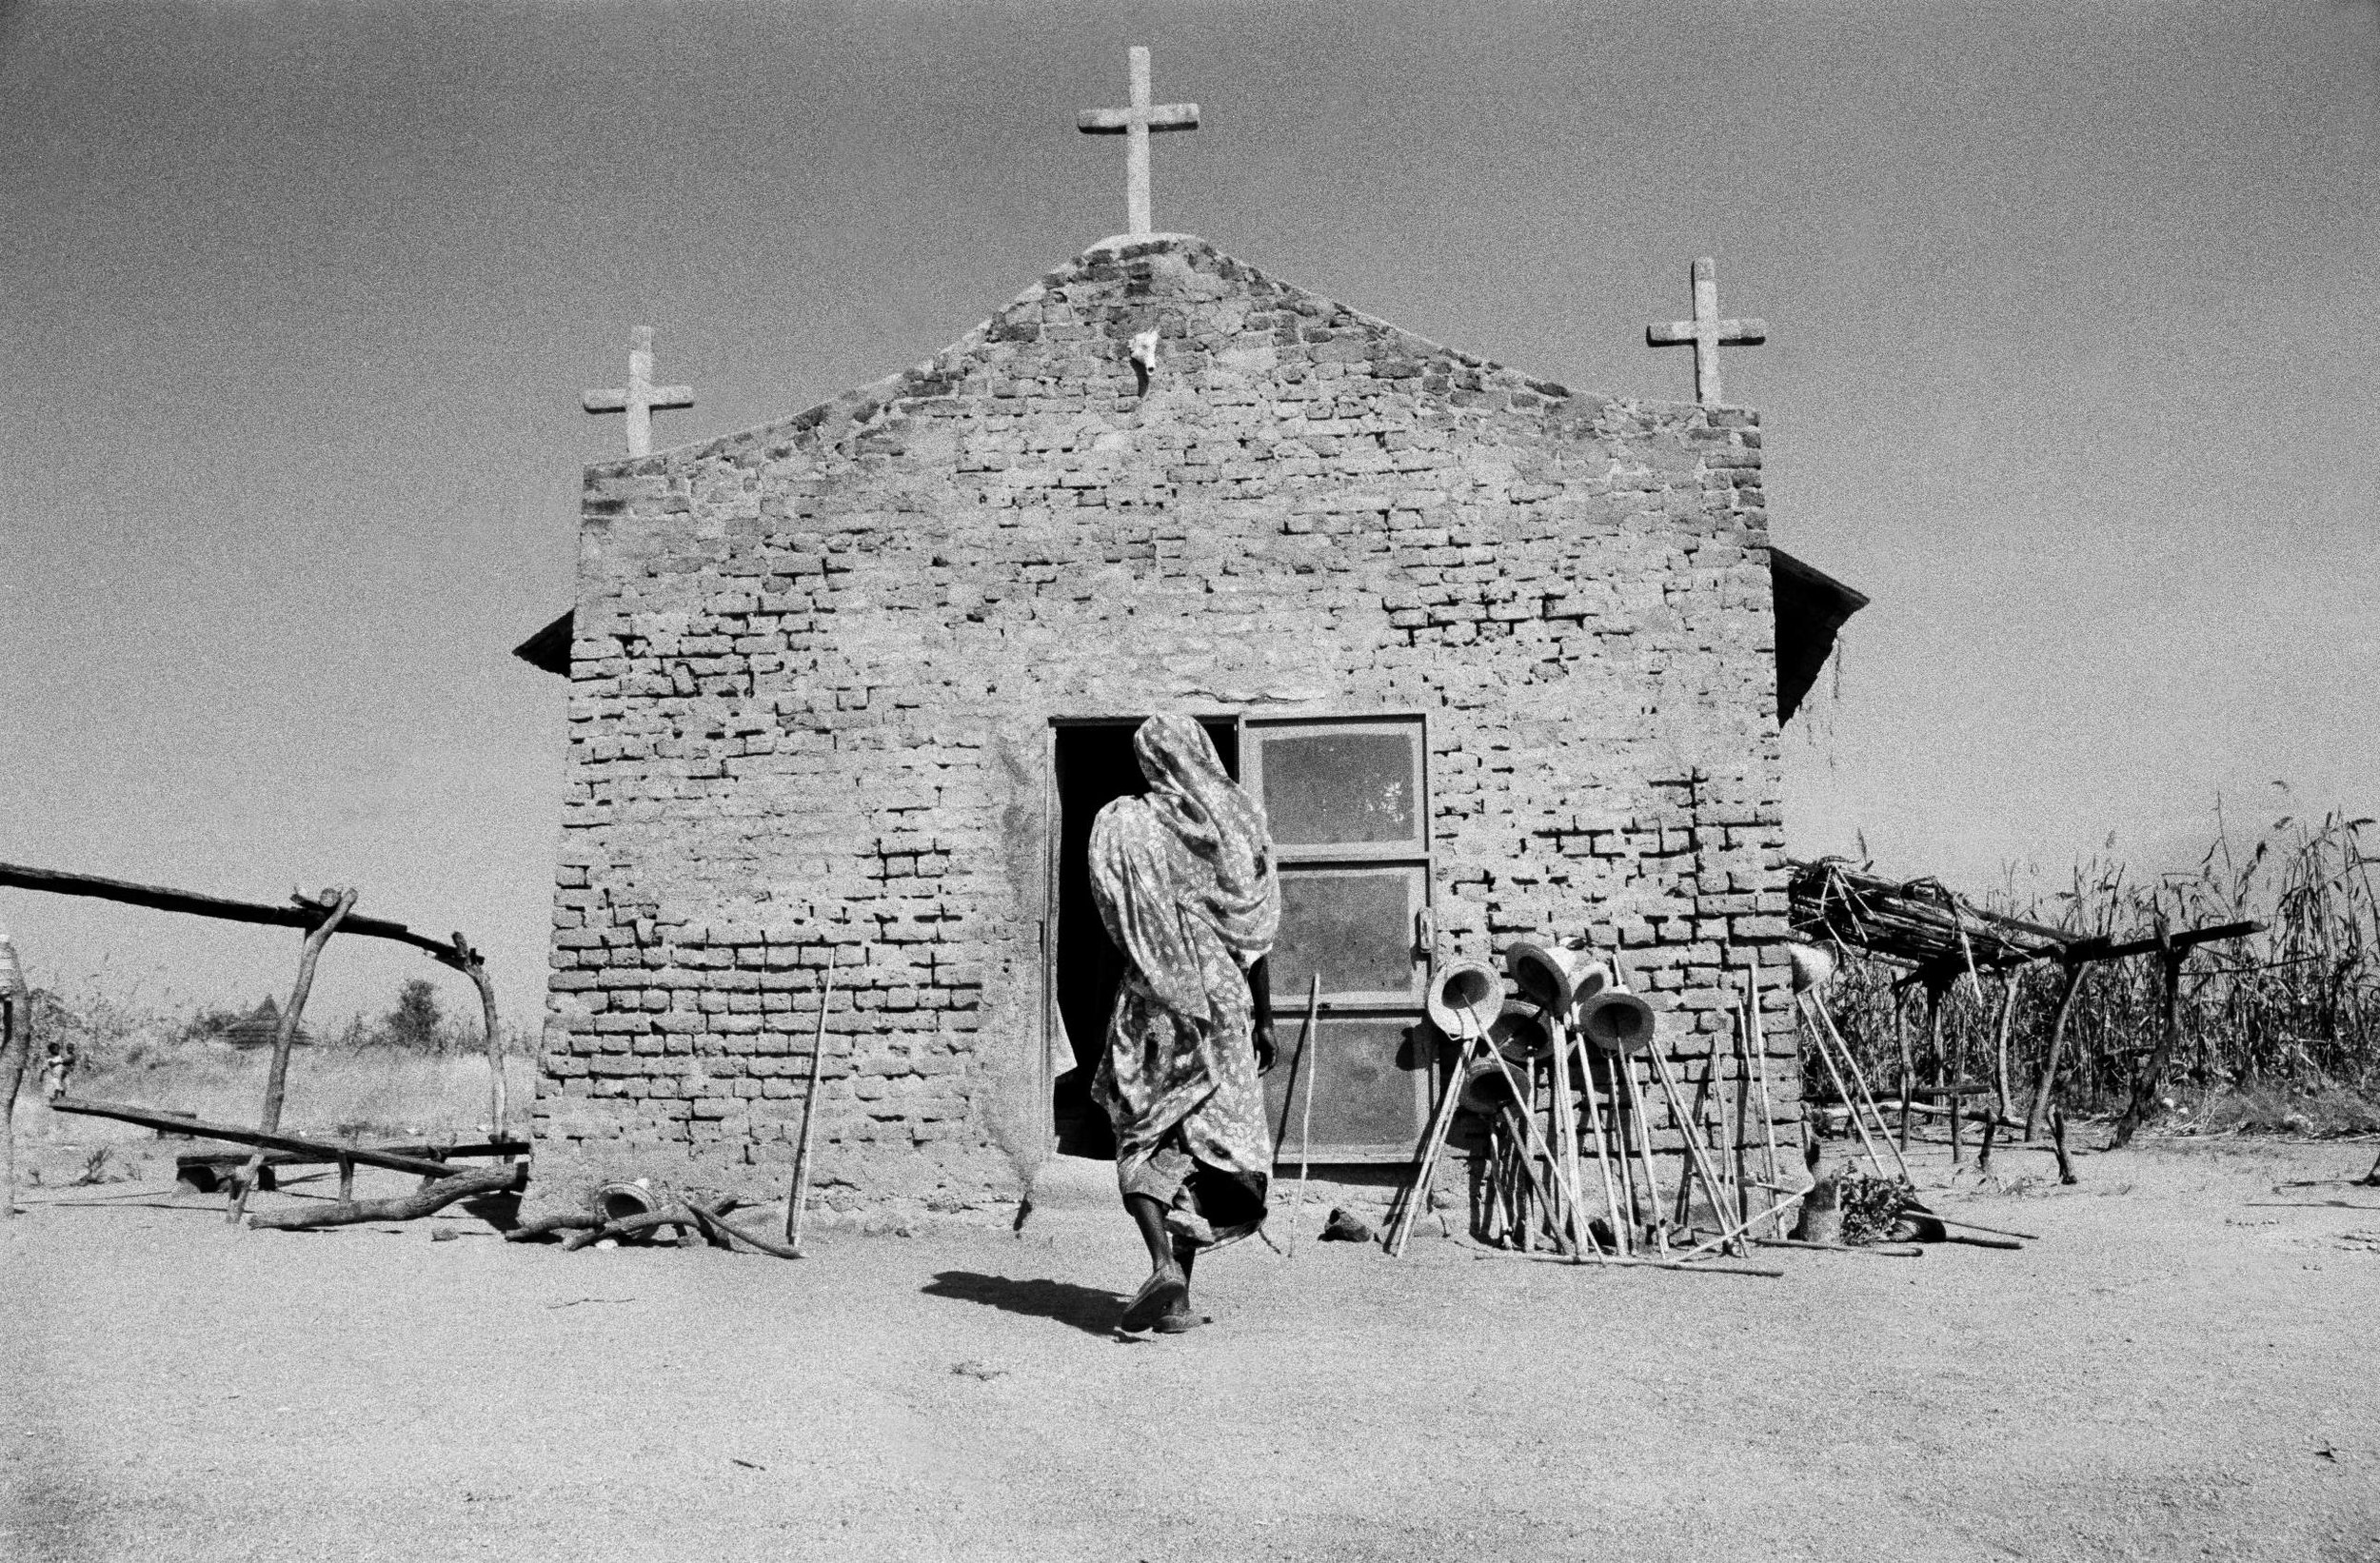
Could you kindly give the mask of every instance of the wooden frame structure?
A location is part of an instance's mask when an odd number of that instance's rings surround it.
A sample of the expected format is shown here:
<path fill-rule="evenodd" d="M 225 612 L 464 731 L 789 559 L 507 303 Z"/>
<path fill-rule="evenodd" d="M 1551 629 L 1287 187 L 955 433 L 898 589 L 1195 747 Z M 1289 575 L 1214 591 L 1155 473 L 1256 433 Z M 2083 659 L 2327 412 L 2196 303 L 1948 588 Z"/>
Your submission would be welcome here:
<path fill-rule="evenodd" d="M 2250 920 L 2176 932 L 2161 924 L 2152 933 L 2124 940 L 2078 934 L 1984 910 L 1931 878 L 1894 882 L 1833 857 L 1793 865 L 1790 918 L 1796 937 L 1860 952 L 1909 969 L 1897 986 L 1922 985 L 1928 997 L 1930 1036 L 1943 1075 L 1932 1092 L 1920 1092 L 1895 997 L 1894 1019 L 1901 1078 L 1899 1142 L 1905 1150 L 1914 1101 L 1922 1093 L 1946 1098 L 1954 1163 L 1964 1157 L 1961 1099 L 1973 1092 L 1963 1079 L 1963 1058 L 1954 1064 L 1943 1056 L 1942 1001 L 1960 975 L 1972 978 L 1981 998 L 1980 973 L 2001 973 L 2006 984 L 1998 1025 L 2001 1091 L 2005 1095 L 2009 1033 L 2022 972 L 2035 964 L 2053 965 L 2063 974 L 2042 1076 L 2023 1121 L 2025 1139 L 2035 1139 L 2052 1101 L 2068 1021 L 2082 980 L 2092 964 L 2150 954 L 2159 956 L 2163 979 L 2163 1020 L 2155 1047 L 2134 1078 L 2132 1095 L 2117 1123 L 2116 1144 L 2126 1144 L 2149 1113 L 2179 1040 L 2179 979 L 2189 952 L 2202 944 L 2265 932 L 2267 924 Z"/>
<path fill-rule="evenodd" d="M 259 1129 L 252 1131 L 208 1125 L 143 1108 L 59 1099 L 58 1110 L 87 1113 L 256 1147 L 233 1181 L 228 1219 L 237 1220 L 261 1175 L 268 1149 L 313 1155 L 341 1165 L 344 1195 L 357 1162 L 438 1177 L 440 1164 L 429 1159 L 286 1136 L 278 1132 L 288 1064 L 320 952 L 334 932 L 377 938 L 412 946 L 471 979 L 481 999 L 485 1048 L 490 1070 L 491 1142 L 508 1145 L 505 1132 L 507 1103 L 494 990 L 483 958 L 458 931 L 443 942 L 391 920 L 349 915 L 359 892 L 326 889 L 313 898 L 293 891 L 288 905 L 271 905 L 70 872 L 0 862 L 0 886 L 82 897 L 224 920 L 302 929 L 306 936 L 291 998 L 280 1016 Z"/>

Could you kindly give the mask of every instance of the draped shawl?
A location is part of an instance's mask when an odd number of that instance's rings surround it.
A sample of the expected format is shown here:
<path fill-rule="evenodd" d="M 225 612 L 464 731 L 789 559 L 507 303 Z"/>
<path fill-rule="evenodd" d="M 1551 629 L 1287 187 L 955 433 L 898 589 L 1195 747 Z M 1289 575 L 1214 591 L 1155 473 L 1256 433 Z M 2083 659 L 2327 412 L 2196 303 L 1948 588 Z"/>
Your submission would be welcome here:
<path fill-rule="evenodd" d="M 1179 1128 L 1190 1156 L 1249 1185 L 1260 1202 L 1271 1154 L 1255 1071 L 1251 1002 L 1244 971 L 1269 950 L 1279 927 L 1279 899 L 1267 824 L 1260 804 L 1226 774 L 1202 726 L 1184 715 L 1149 718 L 1136 733 L 1135 751 L 1150 791 L 1111 801 L 1094 821 L 1090 845 L 1091 882 L 1103 922 L 1127 963 L 1093 1090 L 1118 1129 L 1120 1176 L 1127 1192 L 1168 1197 L 1147 1172 L 1160 1139 Z"/>

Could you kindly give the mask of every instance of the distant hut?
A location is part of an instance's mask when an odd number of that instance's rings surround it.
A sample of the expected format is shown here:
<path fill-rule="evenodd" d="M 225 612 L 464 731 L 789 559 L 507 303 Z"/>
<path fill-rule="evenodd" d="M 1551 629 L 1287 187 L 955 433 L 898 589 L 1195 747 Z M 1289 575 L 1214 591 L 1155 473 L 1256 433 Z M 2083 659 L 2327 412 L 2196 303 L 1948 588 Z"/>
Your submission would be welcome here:
<path fill-rule="evenodd" d="M 275 1044 L 282 1020 L 276 999 L 268 995 L 257 1007 L 222 1033 L 220 1039 L 226 1045 L 242 1050 L 270 1048 Z M 293 1045 L 309 1046 L 316 1044 L 316 1039 L 301 1025 L 293 1039 Z"/>

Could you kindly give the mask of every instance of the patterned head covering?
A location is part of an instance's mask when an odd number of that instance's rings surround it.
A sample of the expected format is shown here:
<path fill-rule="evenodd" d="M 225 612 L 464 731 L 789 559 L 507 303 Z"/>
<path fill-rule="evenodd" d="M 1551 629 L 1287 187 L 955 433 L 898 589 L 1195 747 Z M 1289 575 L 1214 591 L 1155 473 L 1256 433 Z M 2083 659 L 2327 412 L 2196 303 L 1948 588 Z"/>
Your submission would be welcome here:
<path fill-rule="evenodd" d="M 1192 881 L 1179 886 L 1183 911 L 1205 920 L 1228 947 L 1251 960 L 1268 951 L 1278 932 L 1279 901 L 1267 821 L 1259 801 L 1227 775 L 1205 729 L 1188 715 L 1170 714 L 1149 717 L 1135 733 L 1135 753 L 1150 790 L 1146 801 L 1158 822 L 1186 848 L 1193 866 Z"/>

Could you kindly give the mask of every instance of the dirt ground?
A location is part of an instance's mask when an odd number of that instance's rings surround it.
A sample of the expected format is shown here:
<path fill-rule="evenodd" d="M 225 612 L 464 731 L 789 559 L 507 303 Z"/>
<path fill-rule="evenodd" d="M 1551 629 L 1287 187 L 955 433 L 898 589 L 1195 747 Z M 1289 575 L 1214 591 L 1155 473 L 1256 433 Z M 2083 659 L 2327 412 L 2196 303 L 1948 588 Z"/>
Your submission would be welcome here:
<path fill-rule="evenodd" d="M 1212 1259 L 1199 1298 L 1217 1322 L 1183 1337 L 1121 1341 L 1108 1328 L 1138 1271 L 1121 1217 L 1065 1216 L 1015 1236 L 829 1237 L 799 1264 L 697 1249 L 579 1252 L 504 1244 L 469 1217 L 312 1235 L 231 1231 L 214 1200 L 161 1195 L 156 1184 L 32 1189 L 0 1240 L 8 1350 L 0 1373 L 0 1554 L 12 1559 L 1130 1559 L 2365 1558 L 2380 1557 L 2380 1413 L 2371 1329 L 2380 1292 L 2380 1191 L 2298 1181 L 2360 1176 L 2370 1145 L 2174 1140 L 2083 1160 L 2080 1188 L 2045 1187 L 2046 1157 L 2002 1155 L 2002 1186 L 1939 1195 L 1937 1207 L 2041 1236 L 2021 1254 L 1946 1245 L 1916 1259 L 1766 1250 L 1784 1279 L 1568 1269 L 1431 1237 L 1396 1262 L 1370 1247 L 1298 1244 L 1291 1258 L 1247 1244 Z"/>

